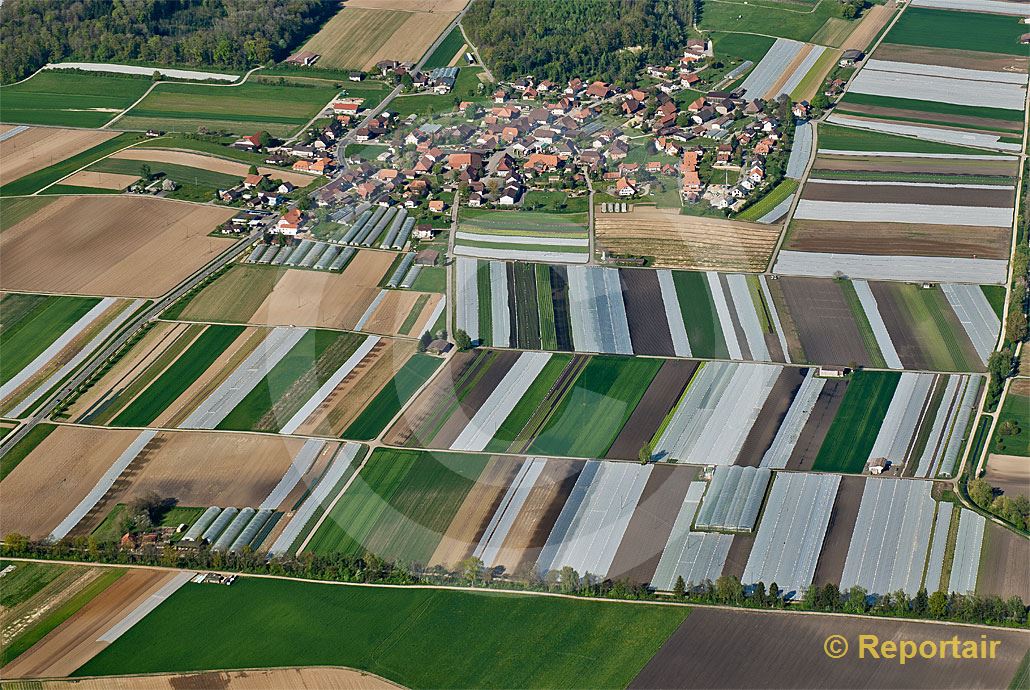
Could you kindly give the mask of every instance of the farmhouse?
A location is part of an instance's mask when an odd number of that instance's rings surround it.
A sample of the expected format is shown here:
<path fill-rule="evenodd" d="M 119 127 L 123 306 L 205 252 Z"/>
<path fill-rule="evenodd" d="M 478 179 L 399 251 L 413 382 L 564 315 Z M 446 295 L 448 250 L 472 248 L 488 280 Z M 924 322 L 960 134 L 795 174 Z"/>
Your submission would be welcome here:
<path fill-rule="evenodd" d="M 864 54 L 861 50 L 853 49 L 848 49 L 843 52 L 839 61 L 839 66 L 847 68 L 848 67 L 852 67 L 862 59 Z"/>
<path fill-rule="evenodd" d="M 301 51 L 292 55 L 285 60 L 286 63 L 299 66 L 311 67 L 321 56 L 319 54 L 309 51 Z"/>
<path fill-rule="evenodd" d="M 298 232 L 302 221 L 302 212 L 298 209 L 291 209 L 277 221 L 276 228 L 276 232 L 284 236 L 291 237 L 295 236 Z"/>

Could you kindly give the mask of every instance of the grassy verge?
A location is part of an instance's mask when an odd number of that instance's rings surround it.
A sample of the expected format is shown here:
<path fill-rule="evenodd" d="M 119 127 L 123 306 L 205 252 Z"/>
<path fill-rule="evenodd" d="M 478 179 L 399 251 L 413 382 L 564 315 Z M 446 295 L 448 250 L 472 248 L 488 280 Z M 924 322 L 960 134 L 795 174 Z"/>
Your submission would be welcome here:
<path fill-rule="evenodd" d="M 788 196 L 796 191 L 798 187 L 798 181 L 793 179 L 784 179 L 765 196 L 736 216 L 736 219 L 750 221 L 756 221 L 771 211 L 779 204 L 785 200 Z"/>

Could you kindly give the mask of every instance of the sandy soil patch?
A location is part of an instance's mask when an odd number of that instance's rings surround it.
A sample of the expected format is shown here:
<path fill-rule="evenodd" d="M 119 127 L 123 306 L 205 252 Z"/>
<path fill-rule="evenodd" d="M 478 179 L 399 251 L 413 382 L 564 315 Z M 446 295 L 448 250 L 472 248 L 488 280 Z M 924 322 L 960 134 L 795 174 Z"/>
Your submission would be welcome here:
<path fill-rule="evenodd" d="M 451 569 L 466 557 L 470 556 L 482 537 L 489 522 L 498 509 L 506 491 L 525 460 L 512 457 L 496 457 L 491 459 L 464 500 L 429 562 L 430 566 L 439 564 Z"/>
<path fill-rule="evenodd" d="M 1030 600 L 1030 570 L 1027 566 L 1030 561 L 1030 541 L 1011 531 L 989 521 L 986 526 L 981 567 L 978 574 L 976 591 L 980 594 L 1001 596 L 1003 599 L 1012 596 L 1018 596 L 1025 601 Z"/>
<path fill-rule="evenodd" d="M 398 334 L 401 327 L 411 312 L 422 293 L 409 291 L 391 290 L 379 304 L 369 320 L 363 326 L 362 330 L 374 333 L 391 334 Z M 431 326 L 427 322 L 436 306 L 443 297 L 433 292 L 423 306 L 410 332 L 414 334 L 421 334 Z"/>
<path fill-rule="evenodd" d="M 93 130 L 41 128 L 32 127 L 17 134 L 0 144 L 0 184 L 6 184 L 24 176 L 62 161 L 117 136 L 118 132 Z"/>
<path fill-rule="evenodd" d="M 83 170 L 75 173 L 61 181 L 62 185 L 96 188 L 101 189 L 122 190 L 127 188 L 138 180 L 140 176 Z"/>
<path fill-rule="evenodd" d="M 884 60 L 988 71 L 1000 71 L 1012 73 L 1027 73 L 1030 60 L 1027 56 L 1009 55 L 976 51 L 967 51 L 948 48 L 939 48 L 882 43 L 876 50 L 876 59 Z"/>
<path fill-rule="evenodd" d="M 42 681 L 41 690 L 181 690 L 207 688 L 217 688 L 221 690 L 387 690 L 401 687 L 377 676 L 361 671 L 345 668 L 320 667 L 316 668 L 295 668 L 200 672 L 183 674 L 108 677 L 62 681 Z"/>
<path fill-rule="evenodd" d="M 4 232 L 0 238 L 0 285 L 2 289 L 77 294 L 150 297 L 161 296 L 233 243 L 231 239 L 206 236 L 213 228 L 236 213 L 235 209 L 182 202 L 150 197 L 100 195 L 95 197 L 68 197 L 57 200 Z"/>
<path fill-rule="evenodd" d="M 268 325 L 295 325 L 352 329 L 381 290 L 377 285 L 392 263 L 394 255 L 389 252 L 359 252 L 342 274 L 327 272 L 288 270 L 278 281 L 272 291 L 248 321 L 252 323 Z"/>
<path fill-rule="evenodd" d="M 0 514 L 0 533 L 16 532 L 34 538 L 45 538 L 78 504 L 96 484 L 104 473 L 139 434 L 136 430 L 109 430 L 81 427 L 61 426 L 55 430 L 35 448 L 0 484 L 0 493 L 3 497 L 3 510 Z"/>
<path fill-rule="evenodd" d="M 779 228 L 775 226 L 711 218 L 681 215 L 674 209 L 659 209 L 654 206 L 636 204 L 628 214 L 597 214 L 595 222 L 596 236 L 599 247 L 620 254 L 654 256 L 654 266 L 680 268 L 742 270 L 764 270 L 778 236 Z"/>
<path fill-rule="evenodd" d="M 885 5 L 876 5 L 866 11 L 858 25 L 844 41 L 842 46 L 846 49 L 854 49 L 865 51 L 882 29 L 889 21 L 896 8 L 896 3 L 888 1 Z M 877 57 L 881 57 L 877 51 Z"/>
<path fill-rule="evenodd" d="M 417 62 L 433 43 L 455 18 L 455 13 L 438 11 L 433 13 L 416 12 L 406 19 L 404 23 L 373 53 L 364 66 L 366 70 L 373 68 L 377 62 L 386 59 Z"/>
<path fill-rule="evenodd" d="M 198 168 L 210 171 L 243 177 L 247 175 L 250 167 L 246 164 L 227 160 L 218 157 L 180 151 L 156 149 L 143 149 L 131 148 L 119 152 L 110 157 L 114 158 L 165 163 Z M 269 175 L 270 179 L 286 181 L 300 187 L 307 186 L 315 177 L 292 171 L 287 171 L 262 166 L 258 168 L 259 173 Z"/>
<path fill-rule="evenodd" d="M 347 0 L 347 7 L 416 12 L 434 12 L 455 13 L 459 12 L 468 4 L 468 0 Z"/>
<path fill-rule="evenodd" d="M 1014 497 L 1021 494 L 1030 497 L 1030 458 L 1022 456 L 991 453 L 988 459 L 985 478 L 991 485 L 1003 491 L 1007 496 Z"/>
<path fill-rule="evenodd" d="M 891 223 L 799 221 L 791 222 L 790 234 L 784 248 L 789 250 L 896 256 L 925 256 L 970 257 L 989 259 L 1004 259 L 1008 257 L 1010 229 L 997 227 L 976 228 L 972 233 L 969 227 Z"/>
<path fill-rule="evenodd" d="M 412 341 L 404 340 L 382 339 L 371 351 L 297 430 L 300 435 L 339 436 L 372 400 L 393 378 L 415 352 L 415 345 Z"/>
<path fill-rule="evenodd" d="M 68 676 L 109 644 L 97 639 L 175 576 L 177 572 L 165 571 L 131 570 L 92 600 L 73 616 L 55 629 L 38 643 L 0 671 L 0 676 L 8 678 Z"/>

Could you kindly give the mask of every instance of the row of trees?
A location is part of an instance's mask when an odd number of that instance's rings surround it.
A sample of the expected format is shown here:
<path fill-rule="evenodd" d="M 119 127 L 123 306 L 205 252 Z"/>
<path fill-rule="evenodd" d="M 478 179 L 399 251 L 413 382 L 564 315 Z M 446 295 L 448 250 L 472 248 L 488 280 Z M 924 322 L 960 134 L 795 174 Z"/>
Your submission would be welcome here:
<path fill-rule="evenodd" d="M 551 0 L 521 0 L 514 2 L 495 0 L 477 0 L 465 15 L 463 25 L 485 61 L 500 79 L 509 80 L 528 74 L 562 83 L 575 76 L 586 80 L 599 79 L 626 85 L 634 84 L 640 69 L 649 62 L 667 62 L 679 55 L 689 38 L 694 0 L 578 0 L 574 2 L 555 2 Z"/>
<path fill-rule="evenodd" d="M 24 78 L 48 62 L 71 60 L 106 62 L 142 61 L 163 64 L 187 64 L 239 69 L 281 59 L 337 11 L 339 3 L 330 0 L 126 0 L 5 0 L 0 6 L 0 79 L 4 84 Z"/>
<path fill-rule="evenodd" d="M 514 590 L 546 591 L 573 595 L 619 599 L 656 600 L 660 597 L 644 584 L 600 579 L 588 573 L 581 575 L 570 566 L 541 575 L 531 563 L 508 575 L 485 567 L 481 560 L 470 556 L 450 570 L 438 565 L 428 569 L 420 564 L 394 564 L 369 553 L 361 557 L 338 554 L 316 555 L 307 552 L 299 556 L 269 559 L 246 548 L 238 555 L 204 549 L 179 550 L 169 546 L 126 551 L 114 543 L 101 543 L 90 537 L 76 537 L 52 543 L 31 541 L 22 535 L 8 534 L 0 545 L 0 556 L 130 564 L 288 576 L 333 581 L 391 584 L 426 584 L 475 586 Z M 920 590 L 913 598 L 901 591 L 872 597 L 860 586 L 841 592 L 836 585 L 811 586 L 795 605 L 805 610 L 923 618 L 998 625 L 1027 625 L 1027 607 L 1018 596 L 1003 600 L 996 596 L 987 597 Z M 785 608 L 788 594 L 775 583 L 745 587 L 736 576 L 724 576 L 694 585 L 678 577 L 671 597 L 684 602 L 721 604 L 755 608 Z"/>

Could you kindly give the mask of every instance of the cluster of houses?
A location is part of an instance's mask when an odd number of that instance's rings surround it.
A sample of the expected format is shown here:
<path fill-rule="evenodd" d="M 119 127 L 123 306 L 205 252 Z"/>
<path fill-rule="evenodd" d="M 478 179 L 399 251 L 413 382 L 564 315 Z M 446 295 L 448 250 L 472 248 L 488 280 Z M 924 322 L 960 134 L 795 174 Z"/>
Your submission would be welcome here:
<path fill-rule="evenodd" d="M 291 182 L 270 179 L 269 174 L 260 173 L 246 175 L 238 185 L 231 188 L 218 190 L 218 197 L 223 203 L 234 204 L 239 202 L 243 207 L 253 209 L 275 209 L 287 202 L 287 195 L 294 191 L 295 187 Z"/>

